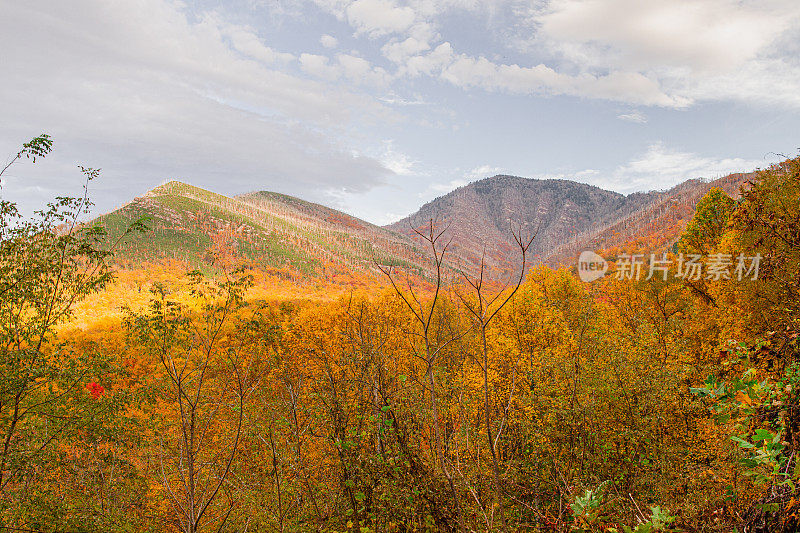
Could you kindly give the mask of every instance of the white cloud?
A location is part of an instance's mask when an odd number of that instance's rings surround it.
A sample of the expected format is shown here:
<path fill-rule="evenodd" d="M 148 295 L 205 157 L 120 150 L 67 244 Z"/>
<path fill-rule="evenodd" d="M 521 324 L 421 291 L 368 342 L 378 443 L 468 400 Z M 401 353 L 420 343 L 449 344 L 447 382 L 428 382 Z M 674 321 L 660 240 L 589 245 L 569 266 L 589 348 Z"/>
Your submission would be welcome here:
<path fill-rule="evenodd" d="M 279 52 L 263 44 L 253 29 L 241 26 L 232 25 L 228 25 L 214 17 L 214 22 L 220 26 L 221 33 L 230 39 L 234 49 L 246 56 L 270 65 L 276 63 L 288 63 L 296 58 L 292 53 Z"/>
<path fill-rule="evenodd" d="M 406 106 L 412 106 L 429 105 L 429 103 L 422 98 L 417 96 L 412 99 L 402 97 L 392 93 L 386 96 L 379 98 L 379 100 L 385 103 L 393 105 Z"/>
<path fill-rule="evenodd" d="M 325 34 L 320 37 L 320 43 L 326 48 L 335 48 L 338 44 L 338 40 L 334 37 L 327 34 Z"/>
<path fill-rule="evenodd" d="M 384 57 L 397 64 L 402 64 L 409 58 L 429 49 L 430 45 L 425 41 L 421 41 L 413 37 L 409 37 L 403 41 L 396 41 L 385 44 L 381 50 Z"/>
<path fill-rule="evenodd" d="M 536 95 L 566 95 L 657 107 L 686 108 L 699 101 L 737 101 L 800 108 L 800 2 L 789 0 L 547 0 L 532 2 L 507 0 L 313 0 L 319 5 L 351 25 L 359 36 L 387 37 L 381 48 L 384 57 L 399 67 L 395 77 L 437 76 L 463 89 L 480 88 L 484 90 Z M 524 53 L 514 61 L 499 60 L 504 54 L 477 49 L 465 54 L 442 39 L 438 32 L 447 27 L 448 16 L 457 12 L 483 22 L 489 32 L 497 33 L 508 47 L 522 40 Z"/>
<path fill-rule="evenodd" d="M 380 159 L 382 165 L 396 174 L 402 176 L 409 176 L 418 174 L 414 166 L 418 163 L 407 156 L 407 155 L 397 151 L 394 147 L 394 143 L 391 139 L 383 142 L 384 152 Z"/>
<path fill-rule="evenodd" d="M 374 222 L 377 225 L 382 225 L 380 226 L 388 225 L 397 221 L 401 219 L 407 215 L 406 213 L 386 212 L 383 214 L 375 217 Z"/>
<path fill-rule="evenodd" d="M 388 84 L 390 80 L 389 74 L 382 67 L 373 67 L 370 62 L 362 58 L 347 54 L 339 54 L 337 59 L 343 71 L 344 76 L 354 83 L 359 84 L 367 84 L 377 86 L 384 86 Z"/>
<path fill-rule="evenodd" d="M 564 0 L 552 0 L 538 20 L 543 35 L 557 42 L 576 43 L 584 49 L 580 59 L 597 58 L 601 67 L 616 63 L 616 67 L 646 69 L 653 65 L 690 68 L 694 70 L 726 70 L 737 67 L 752 58 L 790 26 L 792 17 L 798 14 L 796 2 L 721 0 Z"/>
<path fill-rule="evenodd" d="M 503 172 L 502 168 L 489 165 L 483 165 L 474 168 L 464 173 L 463 178 L 459 178 L 444 182 L 437 182 L 429 183 L 426 189 L 418 194 L 419 199 L 429 200 L 435 197 L 443 195 L 477 180 L 493 176 Z"/>
<path fill-rule="evenodd" d="M 453 52 L 451 44 L 448 41 L 439 45 L 431 52 L 425 55 L 420 55 L 414 56 L 408 59 L 404 69 L 410 76 L 429 75 L 439 74 L 445 67 L 453 61 Z"/>
<path fill-rule="evenodd" d="M 579 181 L 583 181 L 591 179 L 593 176 L 597 176 L 601 172 L 596 169 L 585 169 L 574 174 L 573 177 Z"/>
<path fill-rule="evenodd" d="M 399 7 L 391 0 L 357 0 L 346 7 L 347 18 L 351 25 L 356 28 L 358 34 L 367 34 L 372 37 L 377 37 L 388 34 L 401 32 L 409 28 L 415 20 L 415 14 L 413 9 L 409 7 Z"/>
<path fill-rule="evenodd" d="M 690 104 L 695 101 L 742 100 L 800 108 L 800 66 L 797 33 L 800 28 L 800 4 L 794 0 L 594 0 L 552 0 L 544 7 L 531 8 L 531 23 L 540 30 L 528 41 L 534 48 L 550 50 L 563 60 L 563 67 L 591 73 L 617 71 L 646 76 L 672 99 Z"/>
<path fill-rule="evenodd" d="M 386 58 L 400 66 L 398 74 L 412 76 L 436 76 L 464 89 L 475 88 L 521 94 L 565 95 L 658 107 L 685 108 L 698 101 L 743 100 L 800 107 L 800 41 L 790 39 L 800 28 L 800 4 L 793 0 L 746 1 L 730 0 L 553 0 L 543 6 L 528 7 L 528 17 L 521 17 L 514 32 L 530 34 L 528 56 L 551 54 L 552 60 L 530 64 L 497 62 L 484 55 L 457 53 L 449 42 L 432 45 L 434 21 L 427 21 L 430 38 L 395 39 L 384 45 L 382 52 Z M 472 2 L 416 2 L 415 10 L 436 16 L 449 9 L 479 10 Z M 642 120 L 636 113 L 621 119 Z"/>
<path fill-rule="evenodd" d="M 746 102 L 761 107 L 768 105 L 786 108 L 800 109 L 800 59 L 799 55 L 793 58 L 774 58 L 751 61 L 734 71 L 722 74 L 690 80 L 669 80 L 664 83 L 673 83 L 676 87 L 674 91 L 696 101 L 733 101 Z"/>
<path fill-rule="evenodd" d="M 663 142 L 650 144 L 644 152 L 631 158 L 628 162 L 619 165 L 609 171 L 590 168 L 575 172 L 534 173 L 531 177 L 542 180 L 553 179 L 572 180 L 597 186 L 601 188 L 626 194 L 659 190 L 665 190 L 691 179 L 702 179 L 711 180 L 734 173 L 752 171 L 758 168 L 764 168 L 782 159 L 778 156 L 765 159 L 749 159 L 733 157 L 723 157 L 703 155 L 666 146 Z"/>
<path fill-rule="evenodd" d="M 481 165 L 483 166 L 476 167 L 464 174 L 464 178 L 468 181 L 473 181 L 475 180 L 493 176 L 503 172 L 504 169 L 501 167 L 497 167 L 489 165 Z"/>
<path fill-rule="evenodd" d="M 430 71 L 445 63 L 441 73 L 441 78 L 463 88 L 478 87 L 488 90 L 527 94 L 564 95 L 595 98 L 646 105 L 680 108 L 686 106 L 688 102 L 687 98 L 670 96 L 661 90 L 657 82 L 641 74 L 628 72 L 613 72 L 599 76 L 588 74 L 572 75 L 561 73 L 543 64 L 532 67 L 523 67 L 516 64 L 498 64 L 483 57 L 473 57 L 462 54 L 454 57 L 450 63 L 446 63 L 452 56 L 428 63 L 422 62 L 423 66 L 434 65 L 426 70 Z M 425 69 L 413 64 L 415 72 L 425 72 Z M 409 60 L 409 69 L 413 65 Z"/>
<path fill-rule="evenodd" d="M 300 67 L 303 71 L 313 76 L 329 80 L 335 80 L 339 78 L 342 72 L 338 65 L 331 65 L 327 56 L 306 53 L 302 53 L 299 58 Z"/>
<path fill-rule="evenodd" d="M 219 14 L 202 14 L 191 20 L 179 5 L 162 0 L 112 3 L 98 0 L 66 2 L 4 3 L 0 27 L 0 49 L 15 51 L 3 56 L 4 81 L 0 86 L 0 112 L 3 118 L 0 146 L 13 147 L 44 130 L 57 140 L 51 164 L 72 167 L 76 161 L 104 168 L 100 205 L 138 194 L 167 178 L 175 177 L 230 193 L 262 188 L 313 196 L 333 181 L 350 189 L 364 191 L 381 182 L 390 172 L 376 159 L 353 155 L 345 129 L 355 115 L 386 118 L 388 111 L 370 96 L 298 77 L 269 66 L 291 59 L 266 45 L 251 29 L 226 23 Z M 62 192 L 76 188 L 75 172 L 62 173 L 59 166 L 36 165 L 14 169 L 32 177 L 27 185 Z M 22 194 L 8 186 L 5 195 Z"/>
<path fill-rule="evenodd" d="M 436 25 L 431 21 L 418 21 L 408 29 L 406 33 L 411 37 L 422 43 L 430 43 L 431 41 L 440 39 L 440 36 L 436 29 Z"/>
<path fill-rule="evenodd" d="M 429 198 L 435 195 L 441 195 L 446 194 L 460 187 L 467 185 L 470 181 L 455 179 L 449 182 L 443 183 L 431 183 L 425 191 L 419 194 L 419 198 Z"/>
<path fill-rule="evenodd" d="M 338 54 L 333 62 L 326 56 L 304 53 L 299 56 L 299 63 L 302 70 L 310 75 L 327 80 L 332 81 L 342 78 L 356 85 L 369 85 L 383 87 L 389 83 L 391 77 L 382 67 L 375 67 L 363 58 L 348 54 Z"/>
<path fill-rule="evenodd" d="M 617 118 L 621 120 L 640 124 L 644 124 L 648 122 L 648 119 L 646 115 L 639 111 L 633 111 L 629 113 L 624 113 L 617 115 Z"/>
<path fill-rule="evenodd" d="M 737 172 L 748 172 L 760 167 L 765 167 L 772 161 L 724 157 L 705 156 L 668 147 L 661 143 L 656 143 L 649 146 L 645 153 L 616 168 L 609 179 L 598 173 L 593 173 L 587 180 L 599 186 L 625 193 L 669 188 L 689 179 L 703 178 L 713 179 Z"/>
<path fill-rule="evenodd" d="M 517 3 L 516 0 L 409 0 L 409 5 L 413 7 L 416 12 L 425 17 L 439 17 L 450 12 L 458 11 L 464 13 L 480 16 L 485 19 L 492 19 L 504 6 L 512 6 Z"/>

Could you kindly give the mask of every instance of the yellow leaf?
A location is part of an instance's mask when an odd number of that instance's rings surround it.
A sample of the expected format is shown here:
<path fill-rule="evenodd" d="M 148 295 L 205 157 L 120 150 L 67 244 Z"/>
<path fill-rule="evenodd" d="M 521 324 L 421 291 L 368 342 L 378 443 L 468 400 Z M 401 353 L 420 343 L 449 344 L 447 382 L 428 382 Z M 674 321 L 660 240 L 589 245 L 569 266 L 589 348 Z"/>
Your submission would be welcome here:
<path fill-rule="evenodd" d="M 749 406 L 754 404 L 754 402 L 746 393 L 742 391 L 738 391 L 735 396 L 735 399 L 741 403 L 743 403 Z"/>

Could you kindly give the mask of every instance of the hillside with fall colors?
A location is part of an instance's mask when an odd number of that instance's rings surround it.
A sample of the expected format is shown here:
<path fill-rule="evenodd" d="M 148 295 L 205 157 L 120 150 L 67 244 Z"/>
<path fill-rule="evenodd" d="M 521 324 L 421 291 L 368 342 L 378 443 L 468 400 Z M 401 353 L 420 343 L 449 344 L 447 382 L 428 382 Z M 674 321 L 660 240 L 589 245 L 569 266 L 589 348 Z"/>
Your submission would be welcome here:
<path fill-rule="evenodd" d="M 419 271 L 420 253 L 409 239 L 327 207 L 284 195 L 264 191 L 229 197 L 176 181 L 171 181 L 160 186 L 111 213 L 99 217 L 96 222 L 108 229 L 112 236 L 119 236 L 132 221 L 141 219 L 150 229 L 146 235 L 129 237 L 121 242 L 115 257 L 120 264 L 136 264 L 146 261 L 178 260 L 193 266 L 208 264 L 211 257 L 236 258 L 250 261 L 264 268 L 290 269 L 305 275 L 320 276 L 372 271 L 375 263 L 412 267 Z"/>
<path fill-rule="evenodd" d="M 534 259 L 542 262 L 547 260 L 555 248 L 581 234 L 590 233 L 623 217 L 640 211 L 659 199 L 663 194 L 656 192 L 638 193 L 627 196 L 589 185 L 567 180 L 555 179 L 542 180 L 502 175 L 496 175 L 461 187 L 424 205 L 415 213 L 386 227 L 412 237 L 414 228 L 426 224 L 431 218 L 447 230 L 447 238 L 453 239 L 455 251 L 470 265 L 478 264 L 483 256 L 491 267 L 500 268 L 514 257 L 510 231 L 520 231 L 526 235 L 537 234 L 531 251 Z"/>
<path fill-rule="evenodd" d="M 606 276 L 585 283 L 569 268 L 538 265 L 526 272 L 517 266 L 534 255 L 534 243 L 519 239 L 506 284 L 490 280 L 479 266 L 452 277 L 447 240 L 434 225 L 415 248 L 406 238 L 319 205 L 265 191 L 230 198 L 172 181 L 114 213 L 85 224 L 86 197 L 61 198 L 28 220 L 11 201 L 0 202 L 0 529 L 30 532 L 246 532 L 410 533 L 415 532 L 660 533 L 796 532 L 800 524 L 800 158 L 757 172 L 712 183 L 690 182 L 668 192 L 634 197 L 628 214 L 625 197 L 568 183 L 522 184 L 539 188 L 536 226 L 555 233 L 565 216 L 544 200 L 558 198 L 608 215 L 599 229 L 608 244 L 639 252 L 660 248 L 659 276 L 635 276 L 618 261 Z M 49 154 L 49 136 L 27 143 L 17 156 Z M 521 196 L 499 194 L 484 216 Z M 345 280 L 324 269 L 364 271 Z M 367 265 L 366 256 L 399 251 Z M 82 169 L 89 180 L 99 171 Z"/>
<path fill-rule="evenodd" d="M 800 0 L 0 0 L 0 533 L 800 533 Z"/>
<path fill-rule="evenodd" d="M 736 173 L 712 180 L 691 179 L 667 190 L 624 195 L 573 181 L 557 179 L 541 180 L 499 175 L 481 180 L 459 188 L 422 206 L 417 212 L 386 227 L 420 241 L 413 229 L 433 220 L 446 229 L 445 238 L 452 239 L 456 261 L 467 269 L 475 267 L 483 258 L 487 265 L 495 270 L 502 270 L 516 260 L 511 231 L 521 231 L 523 235 L 536 235 L 531 250 L 531 264 L 546 264 L 555 266 L 572 263 L 583 250 L 596 250 L 612 255 L 623 251 L 662 252 L 674 244 L 689 222 L 700 199 L 715 186 L 737 199 L 741 187 L 754 177 L 756 173 Z"/>
<path fill-rule="evenodd" d="M 413 230 L 427 227 L 432 220 L 443 231 L 442 239 L 452 243 L 445 264 L 449 269 L 474 272 L 483 256 L 494 277 L 500 277 L 517 264 L 511 231 L 535 237 L 528 258 L 529 264 L 569 264 L 582 250 L 591 249 L 614 253 L 629 247 L 655 252 L 672 245 L 686 226 L 698 201 L 710 188 L 719 187 L 732 196 L 755 174 L 733 174 L 711 181 L 689 180 L 669 190 L 625 195 L 569 180 L 539 180 L 508 176 L 496 176 L 472 183 L 424 205 L 415 214 L 382 228 L 328 207 L 267 190 L 229 197 L 179 182 L 169 181 L 96 221 L 118 236 L 130 222 L 143 218 L 151 229 L 146 237 L 131 237 L 122 241 L 114 259 L 121 265 L 177 259 L 193 266 L 208 265 L 210 257 L 240 258 L 265 268 L 288 269 L 306 276 L 346 276 L 350 273 L 379 274 L 378 265 L 411 266 L 416 274 L 431 274 L 423 258 L 427 250 L 425 241 Z"/>
<path fill-rule="evenodd" d="M 616 219 L 609 223 L 600 223 L 589 229 L 570 236 L 559 245 L 553 247 L 547 252 L 546 261 L 550 264 L 561 264 L 571 261 L 584 250 L 598 250 L 607 254 L 663 252 L 674 244 L 685 229 L 694 214 L 695 208 L 702 197 L 714 188 L 718 188 L 733 198 L 739 198 L 741 188 L 747 186 L 749 181 L 755 178 L 756 172 L 749 173 L 736 173 L 712 180 L 704 180 L 696 179 L 688 180 L 666 191 L 656 195 L 643 207 Z"/>

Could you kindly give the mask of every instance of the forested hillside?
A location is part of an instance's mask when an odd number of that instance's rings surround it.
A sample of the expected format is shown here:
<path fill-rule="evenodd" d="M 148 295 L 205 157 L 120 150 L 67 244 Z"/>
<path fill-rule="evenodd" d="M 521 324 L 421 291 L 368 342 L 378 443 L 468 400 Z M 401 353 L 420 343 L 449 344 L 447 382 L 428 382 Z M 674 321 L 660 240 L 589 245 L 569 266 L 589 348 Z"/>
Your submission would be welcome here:
<path fill-rule="evenodd" d="M 433 219 L 443 230 L 442 242 L 450 242 L 444 268 L 449 272 L 476 272 L 483 257 L 489 276 L 499 279 L 517 266 L 511 231 L 535 236 L 527 264 L 556 266 L 572 263 L 583 249 L 618 251 L 626 248 L 650 251 L 662 250 L 674 243 L 687 224 L 699 199 L 711 188 L 720 187 L 733 197 L 753 174 L 735 174 L 709 182 L 693 179 L 664 192 L 637 193 L 627 196 L 567 180 L 537 180 L 499 175 L 463 187 L 422 207 L 417 213 L 384 229 L 328 207 L 269 191 L 254 192 L 231 198 L 176 181 L 166 183 L 96 221 L 108 230 L 113 241 L 133 222 L 141 219 L 151 230 L 145 235 L 131 235 L 120 242 L 113 260 L 123 266 L 174 259 L 193 267 L 210 268 L 212 260 L 245 259 L 262 268 L 270 268 L 315 277 L 347 279 L 352 274 L 379 275 L 378 264 L 412 267 L 417 274 L 432 275 L 423 257 L 430 247 L 416 231 Z"/>
<path fill-rule="evenodd" d="M 797 531 L 799 426 L 800 159 L 792 159 L 749 177 L 735 200 L 719 187 L 705 193 L 667 256 L 644 257 L 636 276 L 633 259 L 616 258 L 607 276 L 586 284 L 570 270 L 539 265 L 526 274 L 535 250 L 529 226 L 512 239 L 508 283 L 490 282 L 477 273 L 453 277 L 443 268 L 450 255 L 441 228 L 429 221 L 420 238 L 429 251 L 424 269 L 380 266 L 384 281 L 345 288 L 334 279 L 281 276 L 254 263 L 241 235 L 276 228 L 317 228 L 298 245 L 285 241 L 289 267 L 303 270 L 291 257 L 314 257 L 326 224 L 350 225 L 357 235 L 390 235 L 321 207 L 267 193 L 226 200 L 173 182 L 96 224 L 80 224 L 86 199 L 61 199 L 38 217 L 23 223 L 13 202 L 0 203 L 0 526 L 15 531 L 239 531 L 390 531 L 727 532 Z M 191 258 L 119 270 L 112 254 L 152 250 L 147 241 L 176 243 L 207 232 L 191 229 L 202 223 L 216 231 L 232 227 L 242 248 L 225 248 L 213 239 L 192 241 L 215 269 L 194 269 Z M 52 145 L 42 136 L 25 145 L 19 155 L 47 156 Z M 158 217 L 160 226 L 147 230 L 136 218 L 140 212 Z M 599 199 L 622 200 L 594 190 Z M 99 173 L 84 168 L 88 180 Z"/>
<path fill-rule="evenodd" d="M 403 234 L 414 236 L 413 229 L 425 225 L 431 218 L 448 230 L 446 236 L 453 240 L 455 250 L 470 267 L 479 264 L 485 250 L 485 260 L 494 268 L 501 268 L 513 260 L 513 245 L 510 235 L 511 230 L 537 234 L 531 253 L 539 262 L 547 260 L 551 250 L 580 234 L 593 231 L 647 206 L 661 196 L 659 192 L 643 193 L 626 196 L 592 186 L 567 180 L 540 180 L 501 175 L 496 175 L 467 185 L 424 205 L 414 214 L 387 227 Z"/>
<path fill-rule="evenodd" d="M 638 250 L 661 250 L 674 243 L 692 216 L 696 204 L 705 193 L 713 187 L 719 187 L 736 197 L 740 187 L 753 177 L 752 173 L 730 175 L 710 181 L 689 180 L 668 190 L 624 195 L 573 181 L 556 179 L 540 180 L 500 175 L 471 183 L 426 204 L 415 213 L 386 227 L 415 239 L 414 229 L 432 219 L 448 230 L 446 236 L 453 239 L 454 251 L 466 269 L 480 263 L 482 257 L 492 268 L 501 269 L 514 261 L 514 246 L 510 237 L 512 228 L 537 235 L 532 250 L 534 264 L 542 263 L 555 266 L 572 263 L 583 250 L 603 250 L 614 251 L 627 245 Z"/>
<path fill-rule="evenodd" d="M 663 251 L 675 243 L 691 219 L 699 201 L 711 189 L 718 188 L 734 198 L 738 198 L 740 189 L 756 177 L 756 173 L 736 173 L 709 181 L 697 180 L 689 180 L 659 195 L 657 199 L 638 210 L 621 217 L 609 224 L 598 224 L 591 229 L 573 236 L 561 244 L 550 249 L 547 255 L 547 263 L 556 265 L 573 260 L 582 250 L 605 250 L 608 254 L 625 251 L 636 252 Z"/>
<path fill-rule="evenodd" d="M 288 196 L 267 192 L 250 193 L 236 198 L 231 198 L 180 182 L 171 181 L 152 190 L 112 213 L 102 216 L 98 220 L 113 236 L 119 236 L 132 221 L 141 219 L 151 229 L 144 235 L 131 237 L 122 241 L 114 259 L 121 264 L 139 264 L 143 261 L 157 262 L 166 259 L 183 261 L 191 266 L 206 266 L 212 257 L 247 259 L 260 266 L 291 270 L 307 275 L 328 277 L 355 272 L 361 273 L 373 271 L 375 263 L 419 266 L 420 253 L 408 239 L 335 210 Z"/>

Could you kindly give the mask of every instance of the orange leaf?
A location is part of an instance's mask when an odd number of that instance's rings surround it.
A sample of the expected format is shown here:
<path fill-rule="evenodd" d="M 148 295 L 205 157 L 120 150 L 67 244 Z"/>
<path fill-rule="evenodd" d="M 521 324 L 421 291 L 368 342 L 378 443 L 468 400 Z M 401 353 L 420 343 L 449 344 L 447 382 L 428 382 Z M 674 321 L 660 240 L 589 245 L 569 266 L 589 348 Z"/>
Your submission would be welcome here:
<path fill-rule="evenodd" d="M 749 395 L 742 391 L 738 391 L 735 396 L 735 399 L 741 403 L 743 403 L 749 406 L 754 404 L 754 402 L 749 396 Z"/>

